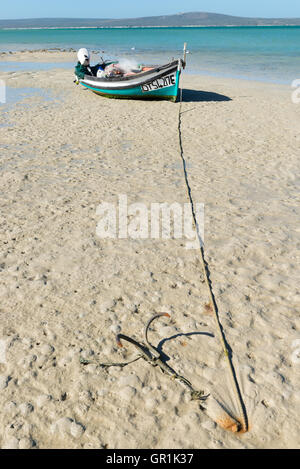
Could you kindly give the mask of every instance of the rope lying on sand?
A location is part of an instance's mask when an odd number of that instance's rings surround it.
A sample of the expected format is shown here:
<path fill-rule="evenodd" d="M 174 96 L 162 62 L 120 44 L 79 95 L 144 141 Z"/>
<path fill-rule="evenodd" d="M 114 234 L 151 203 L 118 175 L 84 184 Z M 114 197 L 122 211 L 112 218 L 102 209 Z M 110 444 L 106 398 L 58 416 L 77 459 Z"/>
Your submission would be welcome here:
<path fill-rule="evenodd" d="M 182 114 L 183 92 L 182 87 L 180 90 L 180 103 L 179 108 L 178 129 L 180 153 L 182 161 L 185 181 L 192 212 L 193 219 L 195 226 L 198 239 L 199 240 L 200 256 L 205 282 L 209 293 L 210 303 L 214 316 L 220 340 L 229 369 L 231 381 L 239 409 L 241 420 L 236 419 L 240 426 L 239 431 L 248 432 L 248 419 L 246 409 L 242 397 L 232 361 L 232 354 L 226 341 L 222 326 L 219 319 L 217 303 L 216 303 L 210 278 L 209 268 L 205 259 L 205 255 L 203 241 L 201 238 L 193 201 L 192 192 L 188 177 L 186 161 L 184 155 L 182 132 Z"/>
<path fill-rule="evenodd" d="M 182 112 L 183 92 L 180 88 L 180 100 L 178 126 L 180 153 L 182 161 L 185 180 L 193 218 L 199 243 L 201 261 L 206 285 L 208 290 L 210 301 L 210 307 L 214 314 L 215 319 L 220 340 L 229 369 L 233 388 L 239 409 L 239 418 L 228 414 L 231 420 L 234 420 L 234 426 L 231 422 L 227 429 L 233 428 L 235 432 L 248 432 L 248 419 L 233 364 L 231 351 L 226 341 L 222 326 L 219 319 L 218 310 L 210 278 L 209 268 L 205 259 L 204 246 L 200 234 L 195 211 L 191 188 L 189 181 L 184 153 L 182 135 Z M 159 367 L 163 373 L 167 374 L 170 378 L 177 381 L 184 386 L 188 388 L 192 400 L 206 401 L 210 395 L 205 395 L 204 391 L 197 391 L 187 379 L 179 375 L 168 365 L 165 362 L 160 351 L 150 343 L 148 336 L 149 329 L 154 320 L 160 317 L 171 317 L 166 313 L 160 313 L 152 317 L 147 324 L 145 330 L 145 344 L 125 335 L 121 334 L 117 335 L 117 342 L 120 347 L 123 347 L 121 340 L 131 343 L 138 351 L 138 355 L 129 361 L 121 363 L 110 362 L 106 363 L 101 363 L 80 358 L 80 363 L 83 365 L 95 364 L 103 368 L 114 367 L 124 367 L 141 359 L 143 359 L 151 365 L 155 367 Z"/>

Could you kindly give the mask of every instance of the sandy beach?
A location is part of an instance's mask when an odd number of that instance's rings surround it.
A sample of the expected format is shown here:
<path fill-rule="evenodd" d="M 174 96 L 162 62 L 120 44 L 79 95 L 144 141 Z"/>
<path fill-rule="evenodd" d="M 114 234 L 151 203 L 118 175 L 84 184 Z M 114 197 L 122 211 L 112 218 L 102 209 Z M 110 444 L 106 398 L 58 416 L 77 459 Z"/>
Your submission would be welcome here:
<path fill-rule="evenodd" d="M 19 92 L 19 101 L 0 107 L 1 190 L 0 195 L 0 294 L 0 448 L 131 448 L 233 449 L 244 448 L 300 448 L 299 387 L 300 365 L 299 274 L 299 188 L 300 104 L 291 103 L 292 88 L 288 86 L 187 74 L 183 74 L 182 136 L 188 176 L 194 201 L 205 205 L 205 254 L 225 336 L 230 347 L 249 421 L 249 432 L 239 435 L 226 431 L 215 423 L 223 414 L 209 406 L 217 397 L 236 415 L 237 411 L 214 319 L 206 305 L 209 301 L 198 250 L 188 249 L 183 239 L 102 239 L 96 234 L 100 203 L 118 204 L 120 195 L 127 196 L 128 204 L 189 203 L 180 154 L 178 131 L 179 103 L 112 100 L 102 98 L 74 84 L 73 70 L 2 72 L 0 77 L 12 92 Z M 128 343 L 120 350 L 114 338 L 119 331 L 141 341 L 146 323 L 155 313 L 168 312 L 172 318 L 163 317 L 155 323 L 150 333 L 152 343 L 159 346 L 172 368 L 210 395 L 206 410 L 202 410 L 199 402 L 191 400 L 184 387 L 142 360 L 121 368 L 102 368 L 96 364 L 82 365 L 79 358 L 93 362 L 121 362 L 136 355 Z M 1 56 L 2 61 L 77 61 L 71 53 L 27 52 Z"/>

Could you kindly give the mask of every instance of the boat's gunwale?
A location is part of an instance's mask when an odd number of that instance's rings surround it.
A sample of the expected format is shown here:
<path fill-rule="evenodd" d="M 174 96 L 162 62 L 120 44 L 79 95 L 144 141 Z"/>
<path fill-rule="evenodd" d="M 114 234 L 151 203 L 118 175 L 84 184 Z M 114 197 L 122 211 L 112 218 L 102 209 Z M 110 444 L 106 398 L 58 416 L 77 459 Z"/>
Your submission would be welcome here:
<path fill-rule="evenodd" d="M 94 81 L 97 83 L 102 84 L 106 84 L 120 82 L 124 82 L 134 80 L 138 77 L 138 78 L 142 77 L 143 78 L 147 76 L 148 75 L 154 74 L 172 67 L 177 68 L 178 68 L 179 64 L 179 62 L 181 66 L 181 58 L 176 60 L 164 65 L 155 67 L 153 69 L 133 75 L 122 77 L 117 77 L 103 78 L 86 75 L 85 76 L 84 80 L 87 79 L 90 81 Z"/>

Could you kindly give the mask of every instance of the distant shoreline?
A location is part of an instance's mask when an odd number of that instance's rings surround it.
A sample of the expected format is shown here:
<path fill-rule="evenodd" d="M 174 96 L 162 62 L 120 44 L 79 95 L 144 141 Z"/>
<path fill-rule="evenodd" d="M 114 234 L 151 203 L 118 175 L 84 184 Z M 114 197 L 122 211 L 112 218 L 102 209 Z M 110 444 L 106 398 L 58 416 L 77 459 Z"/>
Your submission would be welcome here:
<path fill-rule="evenodd" d="M 276 25 L 272 24 L 246 25 L 232 25 L 195 25 L 173 26 L 113 26 L 80 26 L 48 27 L 9 27 L 1 28 L 0 26 L 0 31 L 35 30 L 70 30 L 74 29 L 79 30 L 89 29 L 93 30 L 102 29 L 175 29 L 198 28 L 204 29 L 217 28 L 269 28 L 292 27 L 296 27 L 300 28 L 300 24 L 280 24 Z"/>

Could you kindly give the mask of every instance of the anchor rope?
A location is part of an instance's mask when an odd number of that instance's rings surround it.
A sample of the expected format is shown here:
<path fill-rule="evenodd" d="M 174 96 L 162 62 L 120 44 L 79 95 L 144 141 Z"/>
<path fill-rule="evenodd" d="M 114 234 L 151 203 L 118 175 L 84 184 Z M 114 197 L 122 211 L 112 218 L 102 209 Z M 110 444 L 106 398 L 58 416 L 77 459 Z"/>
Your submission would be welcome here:
<path fill-rule="evenodd" d="M 231 351 L 226 341 L 223 329 L 219 318 L 218 309 L 210 277 L 209 267 L 205 257 L 204 245 L 199 230 L 192 193 L 187 170 L 187 166 L 184 154 L 182 131 L 182 114 L 183 92 L 182 88 L 180 88 L 180 101 L 179 105 L 178 128 L 180 155 L 182 161 L 184 176 L 191 208 L 193 218 L 199 243 L 200 257 L 204 277 L 208 292 L 213 313 L 217 328 L 218 333 L 225 357 L 228 364 L 230 376 L 237 401 L 242 422 L 237 422 L 242 424 L 242 430 L 246 432 L 248 429 L 248 419 L 247 414 L 236 375 L 233 364 Z"/>

